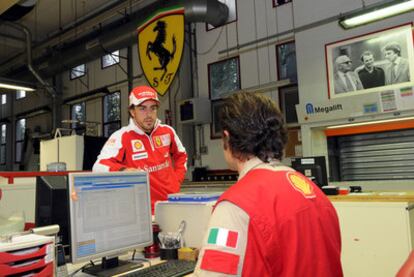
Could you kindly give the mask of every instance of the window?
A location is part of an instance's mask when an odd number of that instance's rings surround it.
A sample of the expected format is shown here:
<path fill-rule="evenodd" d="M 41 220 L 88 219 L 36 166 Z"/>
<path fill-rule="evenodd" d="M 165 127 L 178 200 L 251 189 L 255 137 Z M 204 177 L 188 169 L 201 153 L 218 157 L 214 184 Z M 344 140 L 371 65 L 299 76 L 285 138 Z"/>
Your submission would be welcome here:
<path fill-rule="evenodd" d="M 16 99 L 21 99 L 26 97 L 26 91 L 22 90 L 17 90 L 16 93 Z"/>
<path fill-rule="evenodd" d="M 105 137 L 109 137 L 110 135 L 121 127 L 121 123 L 120 108 L 121 107 L 120 100 L 120 92 L 116 92 L 111 94 L 104 96 L 103 106 L 103 132 Z"/>
<path fill-rule="evenodd" d="M 102 56 L 101 60 L 101 64 L 102 68 L 106 68 L 115 64 L 118 64 L 120 61 L 119 50 L 117 50 L 109 54 Z"/>
<path fill-rule="evenodd" d="M 4 123 L 0 125 L 0 160 L 0 164 L 4 165 L 5 164 L 6 164 L 6 128 L 6 124 Z"/>
<path fill-rule="evenodd" d="M 6 94 L 2 94 L 1 97 L 1 104 L 3 105 L 7 103 L 7 95 Z"/>
<path fill-rule="evenodd" d="M 79 103 L 72 105 L 71 110 L 71 120 L 76 121 L 78 122 L 72 122 L 72 128 L 76 128 L 79 124 L 79 122 L 84 122 L 86 121 L 86 117 L 85 102 L 80 102 L 82 103 Z"/>
<path fill-rule="evenodd" d="M 292 2 L 292 0 L 273 0 L 273 7 L 282 6 L 280 5 L 286 4 L 290 2 Z"/>
<path fill-rule="evenodd" d="M 71 80 L 82 77 L 83 76 L 86 74 L 86 64 L 82 64 L 80 65 L 75 67 L 71 69 L 70 74 L 70 78 Z"/>
<path fill-rule="evenodd" d="M 22 153 L 25 136 L 26 124 L 26 119 L 23 118 L 16 121 L 16 150 L 15 154 L 16 154 L 15 158 L 15 162 L 18 163 L 20 163 L 22 159 Z"/>

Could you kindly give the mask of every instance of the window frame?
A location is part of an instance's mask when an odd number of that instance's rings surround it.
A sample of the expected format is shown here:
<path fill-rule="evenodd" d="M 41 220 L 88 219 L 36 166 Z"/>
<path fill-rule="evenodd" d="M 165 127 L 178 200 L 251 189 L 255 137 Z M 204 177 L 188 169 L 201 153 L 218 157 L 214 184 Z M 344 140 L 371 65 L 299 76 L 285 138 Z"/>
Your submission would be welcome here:
<path fill-rule="evenodd" d="M 86 121 L 86 101 L 80 101 L 82 102 L 78 102 L 70 105 L 69 114 L 70 120 L 76 120 L 73 117 L 72 111 L 73 113 L 73 107 L 78 105 L 82 105 L 84 110 L 84 121 Z M 71 128 L 75 128 L 77 127 L 77 123 L 71 123 Z"/>
<path fill-rule="evenodd" d="M 280 4 L 277 3 L 277 0 L 272 0 L 273 8 L 279 7 L 287 4 L 292 2 L 292 0 L 285 0 L 284 3 Z"/>
<path fill-rule="evenodd" d="M 77 66 L 71 68 L 69 72 L 69 76 L 70 80 L 75 80 L 84 76 L 87 74 L 87 70 L 86 63 L 82 63 L 84 64 L 81 64 Z M 82 74 L 78 76 L 72 77 L 72 73 L 75 69 L 76 71 L 77 72 L 81 72 L 80 70 L 76 70 L 76 68 L 80 67 L 81 66 L 85 67 L 84 68 L 83 74 Z"/>
<path fill-rule="evenodd" d="M 116 50 L 112 52 L 101 56 L 101 69 L 105 69 L 111 67 L 120 63 L 120 50 Z M 114 61 L 115 62 L 109 65 L 104 66 L 104 57 L 107 56 L 111 56 L 111 57 Z M 118 61 L 115 61 L 117 60 L 113 57 L 117 57 L 118 59 Z M 113 54 L 116 52 L 118 52 L 118 54 L 116 55 Z"/>
<path fill-rule="evenodd" d="M 20 100 L 26 98 L 27 94 L 26 96 L 26 91 L 24 90 L 16 90 L 15 98 L 16 100 Z"/>
<path fill-rule="evenodd" d="M 1 123 L 0 126 L 0 165 L 6 165 L 7 157 L 7 124 L 5 123 Z M 1 161 L 2 149 L 4 149 L 5 157 L 5 158 L 4 162 Z M 3 125 L 5 130 L 4 139 L 4 143 L 3 140 Z"/>
<path fill-rule="evenodd" d="M 26 127 L 27 123 L 26 118 L 20 118 L 15 121 L 16 126 L 15 135 L 16 135 L 15 140 L 15 160 L 14 158 L 15 163 L 19 164 L 23 161 L 22 160 L 18 160 L 17 149 L 18 149 L 17 145 L 19 144 L 23 145 L 21 147 L 21 151 L 23 151 L 23 146 L 25 137 Z M 23 119 L 24 121 L 24 128 L 22 136 L 23 136 L 22 138 L 18 140 L 18 122 L 22 121 Z M 21 156 L 20 158 L 22 158 Z"/>
<path fill-rule="evenodd" d="M 7 104 L 7 95 L 8 94 L 4 93 L 2 94 L 1 95 L 1 105 L 3 105 Z"/>
<path fill-rule="evenodd" d="M 122 104 L 121 105 L 122 100 L 121 93 L 120 91 L 116 91 L 102 97 L 102 133 L 104 137 L 108 137 L 112 134 L 110 134 L 107 136 L 105 132 L 105 126 L 115 123 L 118 123 L 119 127 L 118 129 L 121 128 L 122 118 L 122 114 L 121 110 Z M 105 99 L 106 99 L 112 95 L 114 95 L 115 94 L 119 94 L 119 120 L 105 121 L 105 114 L 106 110 L 105 105 Z"/>

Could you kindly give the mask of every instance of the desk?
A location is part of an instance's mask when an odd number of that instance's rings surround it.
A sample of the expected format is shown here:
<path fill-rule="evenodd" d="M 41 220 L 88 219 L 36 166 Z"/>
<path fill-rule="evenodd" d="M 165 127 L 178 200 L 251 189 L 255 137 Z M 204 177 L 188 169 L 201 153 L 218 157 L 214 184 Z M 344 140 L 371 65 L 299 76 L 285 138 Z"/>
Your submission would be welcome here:
<path fill-rule="evenodd" d="M 378 192 L 373 193 L 352 194 L 343 196 L 331 196 L 329 197 L 337 211 L 340 223 L 342 242 L 342 255 L 341 259 L 345 276 L 359 277 L 360 276 L 394 276 L 408 256 L 410 252 L 414 247 L 414 193 L 387 192 L 385 193 Z"/>

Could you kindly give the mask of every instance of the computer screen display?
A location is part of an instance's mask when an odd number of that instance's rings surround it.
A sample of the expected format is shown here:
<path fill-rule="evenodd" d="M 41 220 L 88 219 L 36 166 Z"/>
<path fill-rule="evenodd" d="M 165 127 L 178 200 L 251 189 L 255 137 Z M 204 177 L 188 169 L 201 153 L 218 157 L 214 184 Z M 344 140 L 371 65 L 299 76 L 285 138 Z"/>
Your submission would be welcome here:
<path fill-rule="evenodd" d="M 147 246 L 152 244 L 152 221 L 151 214 L 149 180 L 146 172 L 118 172 L 114 173 L 69 173 L 69 185 L 72 258 L 73 263 L 91 260 L 102 257 L 116 256 L 135 248 Z"/>
<path fill-rule="evenodd" d="M 322 187 L 328 185 L 328 182 L 326 166 L 326 161 L 324 156 L 317 156 L 313 157 L 292 158 L 292 166 L 295 170 L 300 172 L 304 175 L 310 179 L 317 185 L 321 188 Z"/>

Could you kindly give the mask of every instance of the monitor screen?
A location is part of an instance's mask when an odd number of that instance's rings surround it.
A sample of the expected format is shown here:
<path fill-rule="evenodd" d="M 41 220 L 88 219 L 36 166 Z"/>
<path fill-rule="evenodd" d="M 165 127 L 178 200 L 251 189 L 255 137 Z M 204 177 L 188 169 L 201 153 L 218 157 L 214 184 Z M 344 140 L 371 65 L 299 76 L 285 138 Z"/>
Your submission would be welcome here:
<path fill-rule="evenodd" d="M 150 200 L 149 178 L 146 172 L 112 172 L 108 173 L 69 173 L 69 185 L 72 258 L 73 263 L 92 260 L 99 257 L 117 256 L 135 248 L 147 246 L 152 244 L 152 222 Z"/>
<path fill-rule="evenodd" d="M 68 208 L 67 175 L 61 175 L 59 176 L 37 176 L 36 181 L 35 215 L 35 223 L 36 227 L 40 227 L 49 225 L 58 224 L 60 228 L 57 242 L 63 245 L 66 255 L 70 255 L 70 250 L 69 246 L 70 242 L 70 234 Z"/>
<path fill-rule="evenodd" d="M 317 185 L 321 188 L 324 186 L 328 185 L 326 165 L 325 156 L 319 156 L 315 157 L 292 158 L 292 166 L 295 170 L 300 172 L 304 175 L 310 179 Z"/>

